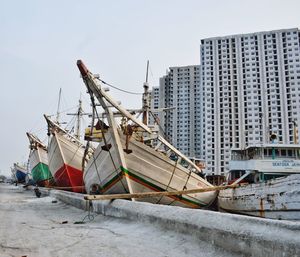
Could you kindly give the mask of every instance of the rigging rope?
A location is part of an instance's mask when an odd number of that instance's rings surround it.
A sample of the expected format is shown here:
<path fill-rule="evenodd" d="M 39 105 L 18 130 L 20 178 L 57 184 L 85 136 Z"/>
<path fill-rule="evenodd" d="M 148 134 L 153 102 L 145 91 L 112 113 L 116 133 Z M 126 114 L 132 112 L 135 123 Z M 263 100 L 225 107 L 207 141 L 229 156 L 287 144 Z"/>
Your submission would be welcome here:
<path fill-rule="evenodd" d="M 184 186 L 183 187 L 182 191 L 187 190 L 186 184 L 187 186 L 188 181 L 190 178 L 192 172 L 190 169 L 188 176 L 188 177 Z M 168 204 L 171 205 L 177 200 L 175 199 L 170 203 Z"/>
<path fill-rule="evenodd" d="M 187 179 L 185 185 L 184 185 L 182 190 L 187 190 L 186 184 L 187 186 L 188 181 L 190 178 L 192 172 L 193 171 L 189 170 L 188 178 Z"/>
<path fill-rule="evenodd" d="M 140 93 L 128 91 L 112 85 L 113 84 L 110 84 L 104 81 L 99 78 L 97 78 L 98 80 L 102 82 L 102 83 L 115 89 L 129 94 L 138 95 L 143 95 L 143 93 Z"/>
<path fill-rule="evenodd" d="M 167 191 L 169 187 L 175 172 L 175 170 L 176 170 L 179 158 L 178 157 L 174 166 L 174 168 L 169 181 L 167 186 L 165 190 L 166 191 Z M 162 195 L 159 200 L 158 199 L 157 204 L 160 202 L 163 197 Z"/>
<path fill-rule="evenodd" d="M 157 124 L 159 127 L 159 128 L 167 142 L 171 143 L 171 141 L 169 137 L 165 132 L 163 128 L 160 124 L 159 119 L 151 112 L 153 111 L 149 111 L 149 112 L 152 116 L 154 120 Z"/>

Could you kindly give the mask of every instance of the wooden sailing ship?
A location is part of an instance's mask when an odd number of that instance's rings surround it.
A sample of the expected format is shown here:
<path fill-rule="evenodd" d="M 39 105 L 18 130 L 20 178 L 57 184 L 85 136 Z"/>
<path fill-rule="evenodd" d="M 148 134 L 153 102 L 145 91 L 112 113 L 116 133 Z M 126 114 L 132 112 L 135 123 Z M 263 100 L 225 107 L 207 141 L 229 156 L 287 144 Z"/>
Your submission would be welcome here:
<path fill-rule="evenodd" d="M 44 115 L 48 125 L 48 134 L 50 137 L 48 148 L 48 156 L 49 168 L 52 175 L 55 178 L 56 186 L 61 189 L 75 192 L 82 193 L 85 191 L 83 179 L 83 166 L 85 147 L 79 139 L 64 129 L 56 122 L 50 119 L 48 116 Z"/>
<path fill-rule="evenodd" d="M 47 149 L 46 145 L 39 140 L 36 136 L 31 133 L 27 132 L 27 136 L 29 140 L 30 146 L 30 150 L 28 167 L 31 172 L 32 178 L 35 183 L 39 186 L 46 187 L 53 186 L 55 183 L 48 166 L 48 160 Z"/>
<path fill-rule="evenodd" d="M 87 193 L 95 194 L 136 193 L 144 192 L 163 191 L 186 190 L 198 188 L 208 188 L 213 186 L 200 176 L 201 170 L 188 158 L 173 146 L 154 129 L 147 125 L 147 118 L 149 103 L 149 98 L 148 85 L 144 83 L 143 107 L 142 111 L 143 115 L 143 122 L 138 119 L 109 96 L 102 87 L 99 80 L 86 68 L 82 61 L 78 61 L 77 64 L 84 82 L 91 97 L 92 104 L 94 108 L 92 122 L 92 126 L 90 130 L 90 138 L 96 138 L 99 143 L 97 148 L 87 164 L 84 173 L 84 180 Z M 206 192 L 185 195 L 144 198 L 141 200 L 153 203 L 197 208 L 207 206 L 216 198 L 216 192 Z M 99 103 L 104 111 L 100 118 L 96 109 Z M 93 129 L 97 130 L 98 137 L 93 135 Z M 94 128 L 94 121 L 98 119 L 97 124 L 98 128 Z M 101 130 L 101 136 L 98 135 Z"/>

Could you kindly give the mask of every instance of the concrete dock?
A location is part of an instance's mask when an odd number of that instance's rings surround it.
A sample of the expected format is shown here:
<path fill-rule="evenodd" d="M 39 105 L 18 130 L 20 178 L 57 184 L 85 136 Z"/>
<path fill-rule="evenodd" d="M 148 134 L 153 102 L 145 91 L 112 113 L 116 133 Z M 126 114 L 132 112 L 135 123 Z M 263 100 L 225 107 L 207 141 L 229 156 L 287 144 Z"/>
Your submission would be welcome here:
<path fill-rule="evenodd" d="M 219 256 L 239 256 L 209 244 L 204 241 L 200 241 L 192 235 L 179 233 L 168 229 L 126 219 L 106 216 L 99 214 L 95 216 L 93 221 L 86 220 L 86 224 L 74 224 L 74 222 L 81 221 L 87 215 L 86 211 L 78 209 L 56 199 L 52 196 L 45 196 L 37 199 L 32 191 L 10 185 L 0 184 L 0 256 L 20 256 L 35 257 L 62 256 L 66 257 L 70 256 L 74 257 L 111 256 L 179 256 L 204 256 L 208 257 Z"/>
<path fill-rule="evenodd" d="M 273 256 L 300 256 L 300 222 L 270 220 L 216 212 L 150 204 L 123 200 L 86 202 L 82 195 L 63 191 L 42 189 L 43 197 L 37 199 L 32 191 L 8 185 L 0 184 L 0 232 L 0 256 L 123 256 L 207 256 L 256 256 Z M 82 221 L 86 217 L 85 224 L 73 224 Z M 87 209 L 92 211 L 89 221 Z"/>

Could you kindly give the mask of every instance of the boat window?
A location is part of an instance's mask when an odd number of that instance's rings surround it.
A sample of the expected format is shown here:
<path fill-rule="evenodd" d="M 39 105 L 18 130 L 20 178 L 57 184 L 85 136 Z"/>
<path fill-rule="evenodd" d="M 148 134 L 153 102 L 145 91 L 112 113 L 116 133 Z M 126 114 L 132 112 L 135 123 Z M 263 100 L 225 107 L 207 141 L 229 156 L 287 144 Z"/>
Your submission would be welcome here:
<path fill-rule="evenodd" d="M 264 174 L 263 177 L 264 181 L 265 181 L 281 177 L 288 175 L 286 174 Z"/>
<path fill-rule="evenodd" d="M 261 157 L 261 149 L 255 148 L 254 149 L 250 149 L 248 155 L 249 159 L 253 159 L 254 158 L 256 159 Z"/>
<path fill-rule="evenodd" d="M 293 157 L 294 155 L 294 151 L 292 150 L 288 150 L 288 155 L 289 157 Z"/>
<path fill-rule="evenodd" d="M 255 152 L 255 156 L 256 158 L 261 156 L 261 149 L 257 148 Z"/>
<path fill-rule="evenodd" d="M 252 159 L 253 158 L 255 154 L 255 150 L 253 149 L 249 149 L 248 153 L 249 159 Z"/>
<path fill-rule="evenodd" d="M 264 156 L 268 156 L 268 150 L 266 149 L 264 149 Z"/>
<path fill-rule="evenodd" d="M 251 149 L 252 150 L 238 151 L 236 152 L 232 151 L 231 154 L 231 160 L 248 160 L 252 158 L 257 154 L 255 150 Z"/>
<path fill-rule="evenodd" d="M 288 149 L 284 149 L 268 148 L 270 149 L 265 149 L 261 150 L 262 152 L 263 150 L 263 156 L 266 158 L 279 157 L 287 158 L 290 157 L 296 158 L 294 157 L 299 156 L 300 158 L 300 151 L 292 149 L 286 150 Z M 254 157 L 256 159 L 260 157 L 261 156 L 260 148 L 254 151 L 256 152 L 251 151 L 248 152 L 248 156 L 242 156 L 240 157 L 244 157 L 240 159 L 245 159 L 245 157 L 249 157 L 249 159 L 253 158 Z M 298 153 L 299 151 L 299 155 Z M 235 159 L 237 159 L 236 157 Z"/>
<path fill-rule="evenodd" d="M 300 150 L 299 149 L 295 149 L 295 154 L 297 159 L 299 159 L 300 157 Z"/>
<path fill-rule="evenodd" d="M 189 165 L 183 158 L 180 162 L 180 163 L 183 167 L 188 168 Z"/>
<path fill-rule="evenodd" d="M 270 149 L 264 149 L 264 156 L 266 157 L 268 157 L 271 158 L 269 157 L 278 156 L 276 157 L 280 156 L 280 152 L 279 149 L 272 148 Z"/>
<path fill-rule="evenodd" d="M 173 152 L 172 152 L 169 158 L 174 161 L 177 161 L 178 160 L 178 156 Z"/>
<path fill-rule="evenodd" d="M 245 171 L 243 170 L 234 170 L 230 172 L 230 176 L 229 180 L 235 180 L 239 178 L 245 174 Z"/>
<path fill-rule="evenodd" d="M 272 149 L 268 149 L 268 157 L 272 156 Z"/>

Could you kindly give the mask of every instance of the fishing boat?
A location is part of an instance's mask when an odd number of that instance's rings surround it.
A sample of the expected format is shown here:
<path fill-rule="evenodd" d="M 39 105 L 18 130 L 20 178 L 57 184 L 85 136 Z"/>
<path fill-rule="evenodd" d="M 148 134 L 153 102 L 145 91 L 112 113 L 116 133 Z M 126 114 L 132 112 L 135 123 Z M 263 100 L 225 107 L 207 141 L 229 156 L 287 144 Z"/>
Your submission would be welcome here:
<path fill-rule="evenodd" d="M 173 191 L 186 190 L 200 188 L 209 188 L 213 186 L 200 176 L 201 172 L 200 168 L 167 141 L 164 137 L 159 134 L 157 129 L 147 124 L 148 119 L 149 101 L 148 81 L 144 82 L 143 107 L 139 113 L 143 113 L 141 122 L 132 112 L 124 108 L 111 97 L 107 94 L 98 77 L 89 72 L 83 62 L 79 60 L 77 64 L 84 82 L 90 95 L 93 108 L 92 123 L 90 130 L 91 138 L 97 138 L 98 145 L 93 155 L 87 163 L 84 173 L 84 179 L 86 191 L 91 194 L 141 193 L 142 192 L 165 191 Z M 184 195 L 156 197 L 132 200 L 161 204 L 172 205 L 195 208 L 205 207 L 211 204 L 216 196 L 216 192 L 207 192 Z M 100 116 L 96 107 L 100 105 L 104 111 Z M 94 127 L 94 121 L 98 123 Z"/>
<path fill-rule="evenodd" d="M 48 160 L 47 149 L 46 145 L 39 140 L 39 138 L 31 133 L 27 132 L 27 136 L 29 140 L 30 146 L 30 152 L 29 156 L 28 167 L 31 172 L 32 178 L 35 184 L 39 186 L 45 187 L 49 187 L 54 185 L 54 179 L 52 176 L 48 166 Z"/>
<path fill-rule="evenodd" d="M 24 183 L 26 180 L 27 171 L 26 167 L 18 163 L 14 163 L 12 173 L 14 174 L 16 181 L 16 182 L 20 183 Z"/>
<path fill-rule="evenodd" d="M 56 122 L 52 120 L 46 115 L 44 115 L 48 125 L 48 134 L 50 137 L 48 148 L 48 156 L 49 168 L 52 175 L 55 178 L 56 186 L 61 189 L 75 192 L 82 193 L 85 191 L 83 179 L 83 168 L 85 160 L 84 159 L 85 146 L 83 144 L 79 139 L 79 129 L 76 133 L 76 136 L 72 135 L 71 133 L 64 129 Z"/>
<path fill-rule="evenodd" d="M 228 184 L 240 184 L 240 187 L 233 189 L 227 189 L 220 191 L 218 198 L 219 209 L 224 211 L 274 219 L 295 220 L 300 220 L 300 144 L 260 144 L 248 146 L 244 149 L 232 149 L 231 154 L 231 160 L 229 163 Z"/>

